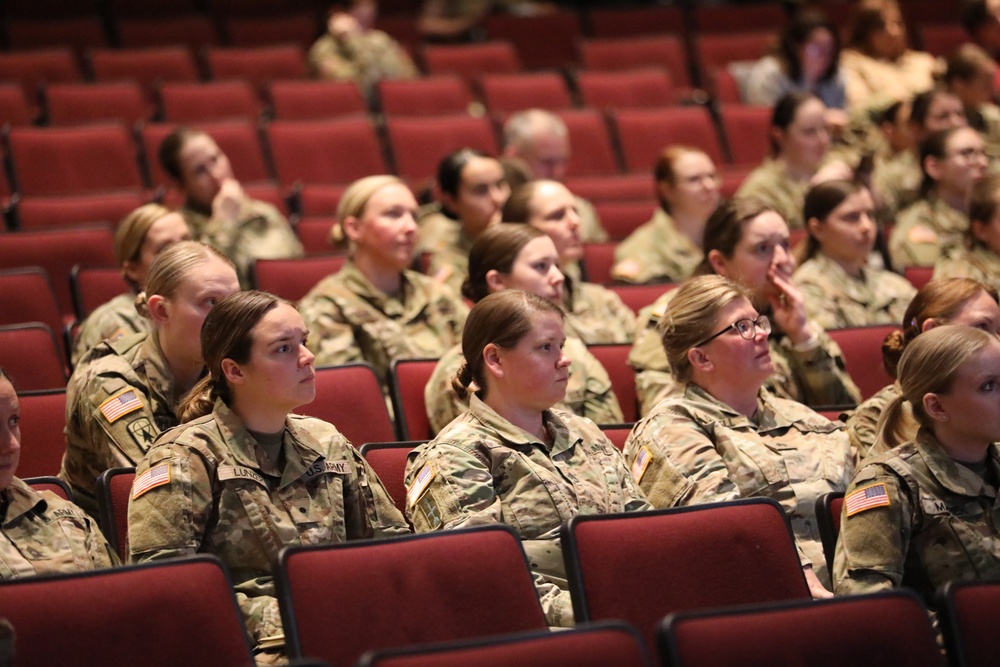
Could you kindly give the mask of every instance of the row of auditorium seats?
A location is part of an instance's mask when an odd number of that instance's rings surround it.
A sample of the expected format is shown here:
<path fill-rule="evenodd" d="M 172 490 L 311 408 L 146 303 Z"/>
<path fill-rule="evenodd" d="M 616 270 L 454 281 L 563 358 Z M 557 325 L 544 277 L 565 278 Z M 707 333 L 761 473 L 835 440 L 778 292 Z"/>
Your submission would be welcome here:
<path fill-rule="evenodd" d="M 899 591 L 821 601 L 810 601 L 787 519 L 779 505 L 764 498 L 633 514 L 577 516 L 562 526 L 561 537 L 578 629 L 548 634 L 519 539 L 507 526 L 492 526 L 328 546 L 286 548 L 275 567 L 275 580 L 289 657 L 342 665 L 422 666 L 427 665 L 647 665 L 695 666 L 806 664 L 822 667 L 849 664 L 904 664 L 919 667 L 945 665 L 926 608 L 911 592 Z M 212 556 L 193 556 L 176 560 L 86 574 L 31 578 L 0 585 L 0 617 L 9 618 L 18 636 L 18 666 L 75 664 L 114 667 L 134 663 L 134 655 L 144 655 L 146 666 L 241 667 L 249 664 L 249 650 L 226 569 Z M 950 664 L 966 667 L 993 665 L 1000 643 L 990 621 L 1000 609 L 1000 583 L 967 582 L 949 585 L 943 592 L 940 617 Z M 115 599 L 115 604 L 94 605 L 94 599 Z M 60 641 L 52 641 L 52 627 L 60 628 Z"/>

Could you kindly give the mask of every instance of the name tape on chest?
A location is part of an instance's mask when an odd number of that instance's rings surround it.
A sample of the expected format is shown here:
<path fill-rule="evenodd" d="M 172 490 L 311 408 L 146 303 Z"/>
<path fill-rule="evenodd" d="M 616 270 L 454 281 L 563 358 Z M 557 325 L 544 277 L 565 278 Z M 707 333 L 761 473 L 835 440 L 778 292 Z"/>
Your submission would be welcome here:
<path fill-rule="evenodd" d="M 262 486 L 266 487 L 267 485 L 262 475 L 249 468 L 238 466 L 219 466 L 217 473 L 219 481 L 238 480 L 250 480 Z"/>
<path fill-rule="evenodd" d="M 143 404 L 134 389 L 126 389 L 105 400 L 98 409 L 109 423 L 113 423 L 123 416 L 143 407 Z"/>
<path fill-rule="evenodd" d="M 849 517 L 864 511 L 878 507 L 889 506 L 890 502 L 886 487 L 884 483 L 878 483 L 857 490 L 846 496 L 844 502 L 846 516 Z"/>
<path fill-rule="evenodd" d="M 645 473 L 647 468 L 653 457 L 649 449 L 644 445 L 640 450 L 632 464 L 631 469 L 631 473 L 636 483 L 640 483 Z"/>
<path fill-rule="evenodd" d="M 406 500 L 407 498 L 407 506 L 412 508 L 414 506 L 428 486 L 433 478 L 435 473 L 429 464 L 426 464 L 420 471 L 407 491 Z"/>
<path fill-rule="evenodd" d="M 132 499 L 135 500 L 147 492 L 152 489 L 169 483 L 171 479 L 169 465 L 165 463 L 151 468 L 139 476 L 133 481 L 132 492 Z"/>

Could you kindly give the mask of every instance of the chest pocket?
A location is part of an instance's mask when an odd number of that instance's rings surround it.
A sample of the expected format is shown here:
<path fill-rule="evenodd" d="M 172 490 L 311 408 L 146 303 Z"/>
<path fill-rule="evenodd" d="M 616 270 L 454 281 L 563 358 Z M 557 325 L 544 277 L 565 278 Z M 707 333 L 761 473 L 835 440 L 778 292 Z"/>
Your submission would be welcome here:
<path fill-rule="evenodd" d="M 493 471 L 494 489 L 501 502 L 503 522 L 512 526 L 522 539 L 534 539 L 558 527 L 564 519 L 572 515 L 569 509 L 575 505 L 566 493 L 564 482 L 558 478 L 558 473 L 518 451 L 512 451 L 495 466 Z"/>
<path fill-rule="evenodd" d="M 997 559 L 1000 554 L 1000 539 L 994 526 L 993 516 L 978 499 L 959 498 L 943 500 L 922 493 L 918 496 L 922 523 L 914 538 L 915 550 L 933 585 L 941 585 L 947 581 L 972 577 L 993 578 L 1000 576 L 1000 566 Z"/>
<path fill-rule="evenodd" d="M 350 463 L 346 461 L 320 461 L 311 466 L 300 480 L 280 491 L 281 498 L 295 527 L 300 544 L 317 544 L 340 543 L 346 541 L 346 481 L 351 469 Z"/>
<path fill-rule="evenodd" d="M 0 579 L 25 577 L 37 574 L 47 574 L 77 571 L 89 562 L 83 534 L 71 516 L 59 516 L 60 509 L 46 516 L 26 518 L 6 533 L 10 544 L 0 546 Z"/>
<path fill-rule="evenodd" d="M 789 476 L 780 452 L 765 445 L 758 436 L 731 429 L 726 426 L 717 426 L 716 431 L 716 449 L 722 457 L 730 478 L 744 497 L 759 495 L 774 496 L 771 490 L 787 486 L 789 482 Z"/>

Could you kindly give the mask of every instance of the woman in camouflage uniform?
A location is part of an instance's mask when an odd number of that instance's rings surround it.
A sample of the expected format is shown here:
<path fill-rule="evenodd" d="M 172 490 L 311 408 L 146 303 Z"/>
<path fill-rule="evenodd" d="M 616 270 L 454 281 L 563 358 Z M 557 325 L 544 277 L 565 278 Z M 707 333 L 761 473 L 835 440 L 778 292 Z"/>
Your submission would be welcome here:
<path fill-rule="evenodd" d="M 973 187 L 969 211 L 970 225 L 961 244 L 936 262 L 932 278 L 937 279 L 953 277 L 967 277 L 987 284 L 996 289 L 1000 288 L 1000 175 L 992 175 L 984 178 Z"/>
<path fill-rule="evenodd" d="M 19 401 L 11 381 L 0 368 L 0 580 L 15 579 L 38 574 L 69 573 L 111 567 L 118 564 L 118 558 L 106 541 L 94 520 L 76 506 L 48 491 L 37 491 L 15 476 L 21 448 Z"/>
<path fill-rule="evenodd" d="M 868 593 L 903 586 L 916 590 L 928 605 L 935 606 L 939 590 L 950 581 L 1000 578 L 1000 449 L 996 443 L 1000 438 L 1000 343 L 995 335 L 969 327 L 943 326 L 921 335 L 904 351 L 899 367 L 900 394 L 889 404 L 880 424 L 882 439 L 894 449 L 868 460 L 858 471 L 846 492 L 834 567 L 836 594 Z M 904 405 L 908 403 L 919 426 L 915 437 L 904 434 Z"/>
<path fill-rule="evenodd" d="M 463 332 L 462 351 L 464 358 L 452 378 L 453 390 L 461 400 L 468 400 L 470 406 L 432 441 L 415 449 L 410 455 L 406 467 L 407 514 L 418 533 L 502 522 L 519 534 L 535 578 L 539 598 L 550 626 L 572 626 L 573 616 L 559 539 L 560 525 L 574 515 L 644 510 L 650 507 L 629 475 L 620 454 L 592 421 L 556 407 L 566 396 L 571 361 L 563 346 L 566 341 L 562 313 L 555 300 L 510 288 L 484 297 L 472 309 Z"/>
<path fill-rule="evenodd" d="M 271 574 L 281 548 L 293 544 L 325 544 L 408 532 L 407 525 L 374 472 L 334 425 L 290 412 L 316 398 L 313 356 L 306 346 L 307 329 L 293 306 L 265 292 L 242 292 L 221 300 L 205 320 L 200 337 L 209 374 L 188 394 L 180 408 L 183 424 L 164 433 L 137 466 L 128 513 L 130 561 L 143 562 L 194 553 L 210 553 L 220 558 L 232 575 L 239 603 L 261 664 L 273 664 L 282 657 L 284 638 Z"/>

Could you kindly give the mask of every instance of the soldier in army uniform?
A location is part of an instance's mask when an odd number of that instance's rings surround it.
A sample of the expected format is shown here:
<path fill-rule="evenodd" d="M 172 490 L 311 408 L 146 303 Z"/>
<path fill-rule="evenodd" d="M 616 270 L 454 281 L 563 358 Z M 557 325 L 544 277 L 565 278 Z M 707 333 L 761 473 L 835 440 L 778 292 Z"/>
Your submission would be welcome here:
<path fill-rule="evenodd" d="M 303 248 L 285 217 L 271 204 L 248 197 L 234 174 L 228 158 L 207 133 L 181 126 L 165 138 L 159 147 L 159 157 L 162 168 L 176 183 L 185 202 L 181 210 L 195 240 L 202 241 L 216 247 L 235 263 L 242 286 L 249 287 L 249 268 L 255 259 L 291 258 L 303 256 Z"/>
<path fill-rule="evenodd" d="M 613 343 L 631 343 L 634 337 L 635 314 L 614 292 L 600 285 L 583 281 L 578 263 L 583 258 L 583 247 L 580 232 L 580 217 L 573 194 L 561 183 L 551 180 L 537 180 L 515 187 L 503 210 L 504 222 L 526 223 L 544 232 L 552 239 L 559 257 L 559 267 L 564 276 L 562 305 L 566 315 L 567 334 L 581 339 L 586 344 Z"/>
<path fill-rule="evenodd" d="M 665 508 L 760 496 L 771 498 L 781 504 L 790 519 L 808 583 L 815 597 L 829 597 L 830 582 L 815 514 L 815 502 L 822 494 L 844 490 L 853 472 L 853 457 L 846 434 L 838 426 L 799 403 L 779 398 L 762 388 L 773 370 L 767 338 L 771 328 L 769 320 L 752 306 L 748 290 L 725 278 L 715 275 L 694 277 L 679 287 L 665 314 L 661 337 L 673 372 L 680 385 L 678 394 L 658 404 L 631 432 L 624 449 L 633 476 L 655 507 Z"/>
<path fill-rule="evenodd" d="M 794 273 L 795 282 L 803 292 L 808 316 L 822 328 L 831 329 L 893 323 L 900 320 L 916 290 L 908 280 L 885 269 L 869 266 L 869 259 L 876 242 L 875 204 L 869 191 L 862 185 L 849 181 L 830 181 L 813 186 L 806 196 L 804 210 L 809 235 L 805 252 L 806 260 Z"/>
<path fill-rule="evenodd" d="M 966 232 L 963 244 L 953 249 L 936 262 L 933 275 L 934 280 L 953 277 L 967 277 L 989 285 L 995 289 L 1000 288 L 1000 214 L 1000 175 L 992 175 L 984 178 L 973 187 L 969 209 L 970 226 Z"/>
<path fill-rule="evenodd" d="M 446 427 L 432 442 L 418 447 L 409 455 L 406 471 L 407 514 L 418 533 L 493 523 L 509 524 L 521 538 L 535 579 L 542 606 L 550 626 L 572 626 L 573 616 L 559 540 L 560 524 L 575 515 L 646 510 L 650 508 L 642 493 L 632 481 L 619 452 L 592 421 L 554 407 L 564 399 L 571 361 L 562 348 L 565 339 L 561 310 L 553 301 L 528 292 L 506 290 L 483 297 L 472 309 L 463 334 L 462 348 L 465 360 L 454 380 L 454 389 L 470 408 Z"/>
<path fill-rule="evenodd" d="M 721 205 L 707 222 L 704 243 L 706 257 L 697 274 L 715 273 L 733 279 L 749 289 L 755 309 L 771 318 L 773 330 L 769 342 L 774 370 L 766 385 L 771 393 L 813 406 L 854 405 L 861 399 L 860 393 L 845 370 L 840 350 L 820 326 L 808 319 L 804 297 L 790 278 L 796 264 L 789 250 L 789 231 L 782 217 L 762 203 L 752 200 L 735 199 Z M 629 356 L 629 363 L 636 371 L 636 384 L 642 415 L 677 388 L 657 327 L 674 292 L 667 292 L 650 306 L 640 311 L 637 337 Z"/>
<path fill-rule="evenodd" d="M 85 355 L 67 384 L 66 433 L 67 446 L 59 476 L 70 485 L 80 506 L 93 516 L 97 515 L 96 478 L 107 468 L 135 466 L 160 432 L 179 423 L 175 409 L 182 395 L 194 385 L 204 372 L 198 333 L 207 312 L 222 298 L 240 289 L 232 263 L 211 246 L 184 240 L 165 250 L 154 260 L 145 289 L 137 298 L 137 310 L 151 321 L 151 331 L 102 343 Z"/>
<path fill-rule="evenodd" d="M 922 333 L 941 325 L 949 324 L 970 326 L 995 334 L 1000 334 L 1000 308 L 997 291 L 992 287 L 964 277 L 931 281 L 918 291 L 903 316 L 901 329 L 888 334 L 882 345 L 883 363 L 890 376 L 895 379 L 900 358 L 908 345 Z M 877 424 L 887 405 L 900 394 L 898 383 L 888 385 L 858 406 L 847 419 L 847 430 L 853 447 L 861 459 L 888 451 L 886 445 L 877 438 Z M 916 435 L 917 425 L 911 415 L 900 419 L 898 429 L 908 439 Z M 910 407 L 903 405 L 904 416 Z"/>
<path fill-rule="evenodd" d="M 921 187 L 921 198 L 900 213 L 889 240 L 890 253 L 895 269 L 900 270 L 908 266 L 933 266 L 938 258 L 961 245 L 963 236 L 969 227 L 968 209 L 972 188 L 985 174 L 987 163 L 983 140 L 977 131 L 969 127 L 959 127 L 931 133 L 920 145 L 920 160 L 923 172 Z"/>
<path fill-rule="evenodd" d="M 238 600 L 260 664 L 278 664 L 283 655 L 283 632 L 271 572 L 282 546 L 297 544 L 327 544 L 410 532 L 406 523 L 370 466 L 332 424 L 291 414 L 292 410 L 315 399 L 313 356 L 306 346 L 307 329 L 294 307 L 264 292 L 243 292 L 222 300 L 205 320 L 200 337 L 209 374 L 189 393 L 179 411 L 184 423 L 164 433 L 138 464 L 129 507 L 128 525 L 131 562 L 139 563 L 199 552 L 218 556 L 232 575 Z"/>
<path fill-rule="evenodd" d="M 530 292 L 557 304 L 561 303 L 564 278 L 558 267 L 558 256 L 551 238 L 533 227 L 520 224 L 501 223 L 490 228 L 474 243 L 470 256 L 470 276 L 462 292 L 470 301 L 478 302 L 491 293 L 509 289 L 517 289 Z M 608 373 L 578 338 L 568 337 L 564 351 L 573 364 L 559 407 L 602 424 L 620 423 L 623 419 L 621 408 L 613 391 Z M 467 400 L 454 390 L 451 380 L 462 364 L 462 348 L 457 345 L 445 353 L 438 363 L 425 388 L 425 403 L 432 431 L 439 431 L 468 408 Z"/>
<path fill-rule="evenodd" d="M 846 492 L 834 567 L 836 594 L 868 593 L 903 586 L 916 590 L 930 607 L 936 606 L 938 590 L 950 581 L 1000 578 L 1000 500 L 997 489 L 1000 479 L 1000 421 L 1000 344 L 995 335 L 969 327 L 941 326 L 917 337 L 903 354 L 899 367 L 900 394 L 890 403 L 882 420 L 882 438 L 893 450 L 868 460 L 858 471 Z M 898 428 L 904 402 L 908 403 L 920 428 L 915 437 L 901 438 Z"/>
<path fill-rule="evenodd" d="M 80 325 L 74 344 L 72 359 L 74 366 L 85 353 L 106 339 L 116 340 L 124 335 L 148 331 L 148 321 L 139 315 L 134 304 L 136 294 L 143 289 L 152 261 L 160 252 L 174 243 L 191 238 L 190 230 L 181 215 L 155 203 L 140 206 L 124 218 L 115 231 L 114 254 L 126 282 L 131 290 L 97 307 Z"/>
<path fill-rule="evenodd" d="M 418 252 L 425 272 L 437 281 L 448 285 L 458 293 L 468 272 L 468 253 L 473 241 L 490 225 L 500 222 L 502 208 L 511 191 L 503 167 L 499 161 L 477 150 L 465 148 L 449 154 L 439 163 L 436 191 L 438 202 L 422 209 L 418 218 L 419 233 Z"/>
<path fill-rule="evenodd" d="M 415 218 L 417 204 L 411 192 L 401 180 L 393 176 L 371 176 L 358 180 L 346 190 L 338 206 L 338 223 L 351 245 L 351 257 L 339 272 L 322 280 L 301 300 L 300 309 L 310 331 L 310 347 L 319 366 L 365 361 L 372 364 L 385 388 L 391 361 L 396 359 L 438 357 L 460 340 L 460 333 L 468 308 L 451 288 L 408 269 L 414 257 L 417 229 Z"/>
<path fill-rule="evenodd" d="M 0 368 L 0 580 L 16 579 L 39 574 L 70 573 L 111 567 L 118 564 L 118 558 L 106 541 L 94 520 L 77 507 L 49 491 L 36 491 L 15 476 L 21 449 L 20 418 L 19 402 L 14 387 Z M 0 635 L 0 664 L 3 656 L 3 637 Z"/>

